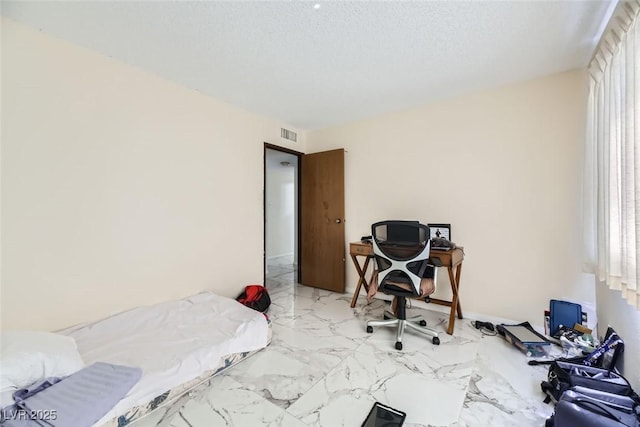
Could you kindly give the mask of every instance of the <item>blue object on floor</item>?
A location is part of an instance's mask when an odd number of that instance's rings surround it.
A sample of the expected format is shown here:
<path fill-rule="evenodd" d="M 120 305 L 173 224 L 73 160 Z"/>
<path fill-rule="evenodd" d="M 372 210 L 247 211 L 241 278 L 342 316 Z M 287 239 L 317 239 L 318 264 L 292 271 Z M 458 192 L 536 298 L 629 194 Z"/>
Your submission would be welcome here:
<path fill-rule="evenodd" d="M 558 300 L 550 300 L 549 336 L 552 336 L 556 333 L 561 325 L 571 328 L 577 323 L 582 325 L 582 309 L 580 304 Z"/>

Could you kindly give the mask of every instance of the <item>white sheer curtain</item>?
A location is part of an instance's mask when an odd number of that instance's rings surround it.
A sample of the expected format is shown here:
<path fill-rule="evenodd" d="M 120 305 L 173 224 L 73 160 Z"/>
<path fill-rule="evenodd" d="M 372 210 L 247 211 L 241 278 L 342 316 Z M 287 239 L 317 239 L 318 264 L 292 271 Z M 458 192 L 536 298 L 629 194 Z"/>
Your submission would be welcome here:
<path fill-rule="evenodd" d="M 640 289 L 638 282 L 640 275 L 640 97 L 640 33 L 639 24 L 640 0 L 623 1 L 618 5 L 589 66 L 589 78 L 590 82 L 585 160 L 584 200 L 585 204 L 586 267 L 611 288 L 622 292 L 622 297 L 635 307 L 640 309 Z"/>

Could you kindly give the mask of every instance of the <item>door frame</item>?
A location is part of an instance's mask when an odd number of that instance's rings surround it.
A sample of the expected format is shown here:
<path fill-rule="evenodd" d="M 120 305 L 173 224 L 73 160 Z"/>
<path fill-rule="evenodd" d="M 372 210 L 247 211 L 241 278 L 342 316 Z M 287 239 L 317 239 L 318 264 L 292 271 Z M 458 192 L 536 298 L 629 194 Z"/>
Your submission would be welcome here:
<path fill-rule="evenodd" d="M 298 265 L 296 278 L 295 276 L 296 283 L 300 283 L 301 273 L 301 233 L 300 219 L 301 217 L 301 205 L 300 201 L 301 193 L 301 176 L 302 164 L 301 159 L 304 153 L 265 142 L 264 141 L 263 154 L 263 285 L 266 285 L 266 217 L 267 211 L 266 188 L 267 179 L 266 175 L 267 169 L 267 149 L 269 149 L 293 155 L 297 157 L 297 165 L 298 169 L 296 187 L 296 196 L 298 201 L 295 214 L 297 217 L 297 231 L 296 229 L 297 240 L 296 244 Z"/>

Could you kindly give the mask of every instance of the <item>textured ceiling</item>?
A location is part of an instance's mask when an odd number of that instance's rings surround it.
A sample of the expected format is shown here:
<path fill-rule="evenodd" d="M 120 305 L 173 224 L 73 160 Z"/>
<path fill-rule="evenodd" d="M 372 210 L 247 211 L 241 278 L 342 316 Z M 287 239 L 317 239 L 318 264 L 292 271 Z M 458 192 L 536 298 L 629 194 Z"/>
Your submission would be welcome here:
<path fill-rule="evenodd" d="M 375 2 L 351 1 L 167 2 L 92 2 L 3 2 L 1 12 L 4 16 L 112 57 L 234 105 L 303 129 L 321 128 L 425 104 L 436 100 L 585 66 L 612 8 L 611 2 L 595 1 L 395 1 Z"/>

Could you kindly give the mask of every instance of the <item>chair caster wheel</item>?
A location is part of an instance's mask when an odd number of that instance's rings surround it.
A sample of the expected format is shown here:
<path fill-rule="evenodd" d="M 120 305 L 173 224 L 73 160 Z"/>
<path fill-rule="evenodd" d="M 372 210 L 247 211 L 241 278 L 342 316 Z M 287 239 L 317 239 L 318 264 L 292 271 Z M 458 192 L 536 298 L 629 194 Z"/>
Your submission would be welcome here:
<path fill-rule="evenodd" d="M 368 333 L 373 333 L 373 327 L 371 326 L 367 326 L 366 331 Z"/>
<path fill-rule="evenodd" d="M 439 345 L 440 343 L 439 337 L 433 337 L 432 339 L 432 343 L 435 345 Z"/>
<path fill-rule="evenodd" d="M 419 323 L 420 326 L 425 327 L 427 326 L 427 322 L 424 320 L 420 320 Z"/>
<path fill-rule="evenodd" d="M 396 342 L 395 344 L 395 348 L 398 350 L 402 350 L 403 346 L 402 347 L 402 342 Z"/>

